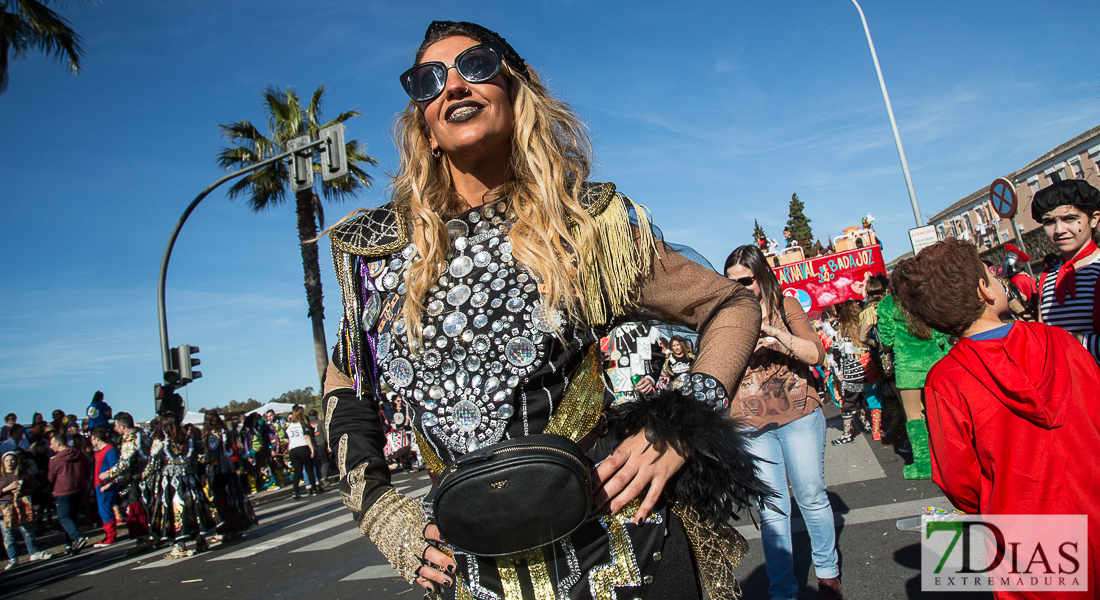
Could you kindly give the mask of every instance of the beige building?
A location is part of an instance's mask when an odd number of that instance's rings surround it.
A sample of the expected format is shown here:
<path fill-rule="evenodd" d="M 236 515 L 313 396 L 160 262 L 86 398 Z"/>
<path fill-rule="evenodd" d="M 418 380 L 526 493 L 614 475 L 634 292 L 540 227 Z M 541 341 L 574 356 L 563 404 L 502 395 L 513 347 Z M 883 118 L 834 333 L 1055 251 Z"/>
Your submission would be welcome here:
<path fill-rule="evenodd" d="M 1083 179 L 1100 189 L 1100 126 L 1097 126 L 1060 145 L 1039 157 L 1021 169 L 1004 177 L 1014 183 L 1019 207 L 1016 218 L 1022 234 L 1040 227 L 1030 216 L 1031 202 L 1036 192 L 1056 181 L 1068 179 Z M 988 187 L 983 187 L 940 212 L 929 220 L 929 224 L 935 225 L 940 238 L 953 237 L 974 242 L 981 251 L 991 250 L 1007 242 L 1015 243 L 1009 220 L 1000 218 L 993 210 Z M 1030 250 L 1034 258 L 1036 252 Z"/>

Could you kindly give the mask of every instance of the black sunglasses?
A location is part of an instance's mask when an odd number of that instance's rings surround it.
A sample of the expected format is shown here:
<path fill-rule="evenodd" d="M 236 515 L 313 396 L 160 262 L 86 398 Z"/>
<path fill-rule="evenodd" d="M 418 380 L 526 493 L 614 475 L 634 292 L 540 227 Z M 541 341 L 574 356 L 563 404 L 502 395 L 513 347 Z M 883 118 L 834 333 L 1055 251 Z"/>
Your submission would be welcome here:
<path fill-rule="evenodd" d="M 755 276 L 748 276 L 734 279 L 735 282 L 745 287 L 752 285 L 755 281 Z"/>
<path fill-rule="evenodd" d="M 456 57 L 454 65 L 448 66 L 438 61 L 420 63 L 405 71 L 400 77 L 401 84 L 409 96 L 416 102 L 427 102 L 439 96 L 445 88 L 448 70 L 453 66 L 462 78 L 469 83 L 480 83 L 490 80 L 499 74 L 502 60 L 500 49 L 488 44 L 480 44 L 467 49 Z"/>

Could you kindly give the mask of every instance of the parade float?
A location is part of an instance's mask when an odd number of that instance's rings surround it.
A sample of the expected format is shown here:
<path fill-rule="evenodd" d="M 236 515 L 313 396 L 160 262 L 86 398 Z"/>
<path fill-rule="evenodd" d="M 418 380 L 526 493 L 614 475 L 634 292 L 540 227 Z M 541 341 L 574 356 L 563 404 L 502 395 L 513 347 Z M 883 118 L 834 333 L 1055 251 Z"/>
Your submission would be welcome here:
<path fill-rule="evenodd" d="M 766 253 L 785 295 L 796 298 L 811 319 L 817 319 L 832 306 L 850 299 L 860 301 L 865 299 L 864 289 L 868 279 L 877 274 L 886 275 L 886 269 L 878 239 L 872 226 L 873 218 L 869 214 L 859 227 L 850 227 L 831 239 L 831 252 L 807 258 L 800 246 L 791 246 L 781 250 L 773 248 Z"/>

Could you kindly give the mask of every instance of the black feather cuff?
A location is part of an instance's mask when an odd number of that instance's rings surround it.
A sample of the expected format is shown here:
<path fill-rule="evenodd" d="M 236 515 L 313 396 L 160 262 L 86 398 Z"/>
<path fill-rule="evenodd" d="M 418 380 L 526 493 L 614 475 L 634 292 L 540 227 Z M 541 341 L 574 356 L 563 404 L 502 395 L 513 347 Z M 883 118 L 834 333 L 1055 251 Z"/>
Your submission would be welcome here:
<path fill-rule="evenodd" d="M 692 507 L 711 523 L 725 523 L 730 517 L 739 518 L 737 512 L 776 494 L 758 477 L 755 457 L 745 450 L 746 441 L 740 423 L 726 416 L 726 411 L 716 411 L 705 403 L 674 390 L 662 390 L 613 407 L 606 413 L 608 432 L 618 443 L 642 430 L 652 444 L 661 439 L 687 459 L 684 468 L 666 485 L 665 492 L 670 500 Z"/>

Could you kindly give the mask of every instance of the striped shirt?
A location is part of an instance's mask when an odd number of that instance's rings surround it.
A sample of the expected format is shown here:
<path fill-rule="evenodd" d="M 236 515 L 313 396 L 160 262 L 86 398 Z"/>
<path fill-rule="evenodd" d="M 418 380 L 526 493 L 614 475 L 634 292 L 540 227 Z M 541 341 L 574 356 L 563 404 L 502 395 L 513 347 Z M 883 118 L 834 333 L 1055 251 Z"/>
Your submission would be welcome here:
<path fill-rule="evenodd" d="M 1100 336 L 1093 329 L 1093 307 L 1097 281 L 1100 276 L 1100 256 L 1091 263 L 1075 271 L 1076 283 L 1076 294 L 1073 298 L 1067 293 L 1065 305 L 1058 305 L 1054 292 L 1057 276 L 1061 263 L 1047 271 L 1042 291 L 1040 306 L 1041 321 L 1045 324 L 1062 328 L 1070 332 L 1084 335 L 1084 346 L 1100 363 Z"/>

